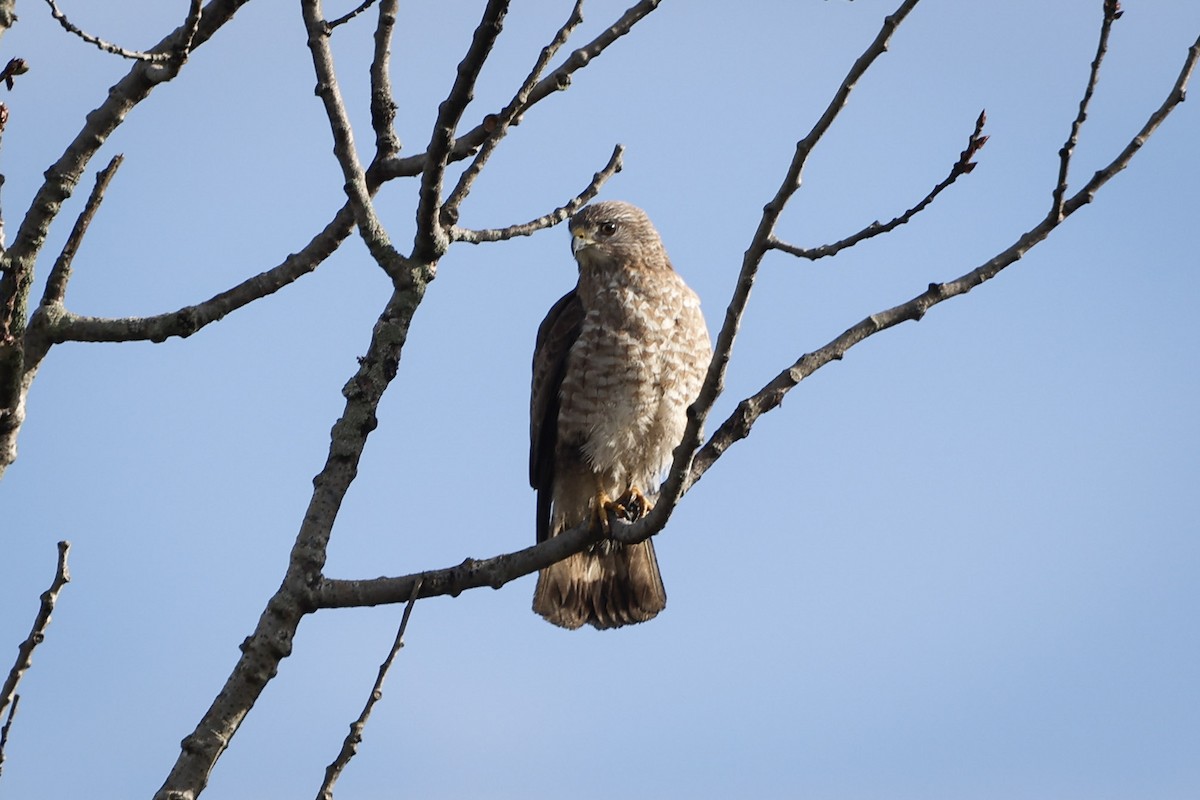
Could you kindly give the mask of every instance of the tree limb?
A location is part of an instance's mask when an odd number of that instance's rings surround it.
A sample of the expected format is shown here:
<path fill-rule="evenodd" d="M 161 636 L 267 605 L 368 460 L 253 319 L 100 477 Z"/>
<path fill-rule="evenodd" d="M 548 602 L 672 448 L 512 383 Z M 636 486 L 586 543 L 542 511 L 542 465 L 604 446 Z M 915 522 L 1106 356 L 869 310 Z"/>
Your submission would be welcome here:
<path fill-rule="evenodd" d="M 157 800 L 194 799 L 206 786 L 210 772 L 268 682 L 275 676 L 280 661 L 290 654 L 294 638 L 302 617 L 316 608 L 315 595 L 320 584 L 330 536 L 341 504 L 355 476 L 368 436 L 377 426 L 376 410 L 385 390 L 395 377 L 412 318 L 432 277 L 432 264 L 425 269 L 415 268 L 398 285 L 375 325 L 367 354 L 360 359 L 358 369 L 342 390 L 346 401 L 342 415 L 333 426 L 327 463 L 313 480 L 314 491 L 289 557 L 287 571 L 277 592 L 269 600 L 253 634 L 242 643 L 242 654 L 223 687 L 194 730 L 184 739 L 181 754 L 156 796 Z"/>
<path fill-rule="evenodd" d="M 570 86 L 573 73 L 586 66 L 617 40 L 630 32 L 633 26 L 658 7 L 661 0 L 642 0 L 629 9 L 612 25 L 587 44 L 577 49 L 557 68 L 537 83 L 529 95 L 529 100 L 522 113 L 555 92 L 565 90 Z M 389 159 L 379 164 L 379 171 L 383 180 L 401 177 L 411 177 L 423 174 L 430 157 L 428 152 L 403 158 Z M 447 162 L 462 160 L 470 155 L 481 145 L 488 135 L 488 120 L 486 119 L 470 131 L 454 139 Z"/>
<path fill-rule="evenodd" d="M 449 231 L 450 241 L 461 241 L 473 244 L 506 240 L 519 236 L 528 236 L 538 231 L 558 224 L 570 217 L 595 197 L 607 180 L 622 169 L 623 145 L 617 144 L 606 166 L 596 173 L 587 187 L 566 204 L 557 208 L 552 212 L 525 223 L 498 229 L 473 230 L 452 226 Z"/>
<path fill-rule="evenodd" d="M 459 215 L 459 207 L 471 189 L 473 184 L 499 143 L 507 133 L 520 111 L 527 105 L 530 92 L 538 81 L 549 62 L 582 21 L 582 0 L 576 0 L 569 17 L 556 33 L 551 42 L 542 49 L 532 69 L 512 99 L 500 113 L 489 118 L 490 125 L 485 122 L 485 128 L 490 128 L 484 141 L 472 161 L 462 173 L 456 186 L 450 193 L 441 210 L 442 221 L 451 225 L 457 222 Z"/>
<path fill-rule="evenodd" d="M 64 301 L 67 285 L 70 278 L 73 259 L 113 177 L 123 161 L 124 155 L 118 154 L 112 158 L 107 166 L 97 174 L 95 184 L 59 256 L 48 275 L 42 298 L 42 304 L 60 304 Z"/>
<path fill-rule="evenodd" d="M 160 63 L 136 62 L 128 74 L 111 87 L 103 103 L 87 115 L 85 124 L 56 162 L 44 173 L 45 179 L 35 194 L 10 247 L 0 255 L 0 475 L 17 458 L 16 438 L 24 419 L 24 400 L 28 387 L 22 340 L 28 311 L 29 294 L 34 278 L 34 267 L 52 222 L 80 180 L 90 160 L 134 106 L 146 98 L 155 86 L 174 77 L 185 61 L 181 58 Z M 247 0 L 210 0 L 193 28 L 189 22 L 164 38 L 150 53 L 177 52 L 184 44 L 193 49 L 209 39 Z"/>
<path fill-rule="evenodd" d="M 188 33 L 180 39 L 178 46 L 170 52 L 138 51 L 123 48 L 87 33 L 72 23 L 58 7 L 55 0 L 46 0 L 53 18 L 68 32 L 108 53 L 117 55 L 127 59 L 156 63 L 160 63 L 172 59 L 178 59 L 190 50 L 191 40 L 195 33 L 198 25 L 201 11 L 201 0 L 192 0 L 184 28 Z"/>
<path fill-rule="evenodd" d="M 359 6 L 342 16 L 325 24 L 330 31 L 348 22 L 367 10 L 370 6 L 374 4 L 375 0 L 363 0 Z"/>
<path fill-rule="evenodd" d="M 1200 37 L 1189 50 L 1178 78 L 1167 98 L 1150 116 L 1141 129 L 1109 164 L 1097 172 L 1082 189 L 1062 204 L 1061 210 L 1053 209 L 1035 226 L 1019 236 L 1013 244 L 975 269 L 948 283 L 931 283 L 926 291 L 902 304 L 875 314 L 861 321 L 819 349 L 804 355 L 756 393 L 740 402 L 735 411 L 721 425 L 696 456 L 684 488 L 694 484 L 731 444 L 747 436 L 755 421 L 763 414 L 778 406 L 787 392 L 818 369 L 832 361 L 841 359 L 850 348 L 875 334 L 906 321 L 921 319 L 931 307 L 946 300 L 963 294 L 997 275 L 1000 271 L 1023 257 L 1028 250 L 1043 240 L 1069 216 L 1093 200 L 1097 191 L 1126 166 L 1177 105 L 1184 100 L 1187 84 L 1200 58 Z"/>
<path fill-rule="evenodd" d="M 976 164 L 973 159 L 989 138 L 981 134 L 986 121 L 986 113 L 981 111 L 966 147 L 946 178 L 936 185 L 922 200 L 899 216 L 886 223 L 874 222 L 852 235 L 836 242 L 815 248 L 801 248 L 782 241 L 772 234 L 769 239 L 769 247 L 797 257 L 813 260 L 834 255 L 867 239 L 887 233 L 906 223 L 932 203 L 935 198 L 962 175 L 972 172 Z"/>
<path fill-rule="evenodd" d="M 449 239 L 441 218 L 442 187 L 446 168 L 451 158 L 455 140 L 454 135 L 467 105 L 473 98 L 474 87 L 480 72 L 503 26 L 503 21 L 508 9 L 508 0 L 489 0 L 464 58 L 458 66 L 455 80 L 445 100 L 440 104 L 426 152 L 426 159 L 422 169 L 417 212 L 417 229 L 413 249 L 413 257 L 419 261 L 436 261 L 449 247 Z"/>
<path fill-rule="evenodd" d="M 393 644 L 387 656 L 379 668 L 376 680 L 360 715 L 351 726 L 338 755 L 332 763 L 327 767 L 324 781 L 317 795 L 317 800 L 333 800 L 333 787 L 342 772 L 356 753 L 358 745 L 362 740 L 363 731 L 375 704 L 382 696 L 383 683 L 397 655 L 404 644 L 403 638 L 421 585 L 418 580 L 414 585 L 404 612 Z"/>
<path fill-rule="evenodd" d="M 701 433 L 706 417 L 723 389 L 725 376 L 735 339 L 761 262 L 769 248 L 774 229 L 785 206 L 801 185 L 803 168 L 809 155 L 845 106 L 854 87 L 869 68 L 887 49 L 891 36 L 920 0 L 906 0 L 886 18 L 877 36 L 853 64 L 822 115 L 807 136 L 798 142 L 792 161 L 776 194 L 765 206 L 758 226 L 744 255 L 737 283 L 714 347 L 714 354 L 697 400 L 688 409 L 688 421 L 681 443 L 676 447 L 667 479 L 661 487 L 655 506 L 646 516 L 629 526 L 618 525 L 614 529 L 614 539 L 628 543 L 642 541 L 663 528 L 685 490 L 693 458 L 702 443 Z"/>
<path fill-rule="evenodd" d="M 1099 77 L 1099 69 L 1107 52 L 1108 42 L 1113 24 L 1122 14 L 1117 0 L 1104 0 L 1103 14 L 1096 54 L 1091 64 L 1088 81 L 1067 139 L 1059 152 L 1060 166 L 1057 184 L 1052 193 L 1052 215 L 1061 219 L 1065 195 L 1068 187 L 1067 183 L 1070 163 L 1078 140 L 1079 133 L 1087 117 L 1087 111 Z"/>
<path fill-rule="evenodd" d="M 329 26 L 324 20 L 320 0 L 302 0 L 301 8 L 308 35 L 308 43 L 318 81 L 316 93 L 322 99 L 334 140 L 334 152 L 345 179 L 345 190 L 361 236 L 375 261 L 394 281 L 399 279 L 407 264 L 403 256 L 393 247 L 385 229 L 375 210 L 365 172 L 359 161 L 355 148 L 348 114 L 341 96 L 329 43 Z"/>
<path fill-rule="evenodd" d="M 400 150 L 401 144 L 393 126 L 396 110 L 390 75 L 390 48 L 398 11 L 398 0 L 382 0 L 374 37 L 374 55 L 369 72 L 371 91 L 370 109 L 372 126 L 376 139 L 376 150 L 372 165 L 384 159 L 391 158 Z M 368 186 L 378 186 L 380 182 L 373 177 L 372 169 L 368 167 L 367 176 Z"/>
<path fill-rule="evenodd" d="M 43 642 L 61 589 L 71 580 L 67 560 L 71 543 L 62 540 L 58 544 L 58 556 L 56 572 L 50 586 L 40 597 L 40 606 L 29 635 L 19 647 L 17 660 L 10 670 L 0 691 L 0 716 L 11 703 L 12 707 L 0 741 L 0 765 L 4 761 L 3 747 L 6 742 L 18 700 L 16 691 L 21 679 L 32 664 L 33 653 L 37 646 Z"/>

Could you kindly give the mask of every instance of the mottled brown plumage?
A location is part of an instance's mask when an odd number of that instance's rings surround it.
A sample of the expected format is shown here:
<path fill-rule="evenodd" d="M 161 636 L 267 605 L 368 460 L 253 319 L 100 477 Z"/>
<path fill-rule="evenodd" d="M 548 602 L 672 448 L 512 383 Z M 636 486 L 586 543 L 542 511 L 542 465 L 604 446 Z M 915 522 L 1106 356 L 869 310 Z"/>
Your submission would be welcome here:
<path fill-rule="evenodd" d="M 686 408 L 695 400 L 712 353 L 698 299 L 673 269 L 657 232 L 643 211 L 627 203 L 606 201 L 585 208 L 571 220 L 572 248 L 580 269 L 577 286 L 553 306 L 539 329 L 533 360 L 530 479 L 537 492 L 537 538 L 539 542 L 584 522 L 606 525 L 609 511 L 644 513 L 667 465 L 686 425 Z M 539 572 L 533 610 L 554 624 L 571 629 L 587 624 L 606 629 L 648 620 L 664 608 L 666 597 L 651 541 L 629 546 L 608 540 Z"/>

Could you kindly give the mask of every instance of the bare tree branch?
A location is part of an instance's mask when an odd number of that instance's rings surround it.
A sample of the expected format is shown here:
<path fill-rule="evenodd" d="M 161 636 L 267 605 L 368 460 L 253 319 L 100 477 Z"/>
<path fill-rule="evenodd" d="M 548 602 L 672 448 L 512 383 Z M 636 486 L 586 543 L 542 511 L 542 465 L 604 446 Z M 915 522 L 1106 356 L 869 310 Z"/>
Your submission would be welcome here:
<path fill-rule="evenodd" d="M 845 106 L 854 87 L 869 68 L 886 50 L 894 32 L 920 0 L 905 0 L 896 10 L 886 18 L 877 36 L 853 64 L 822 115 L 807 136 L 800 140 L 780 188 L 764 208 L 758 227 L 744 256 L 737 283 L 714 347 L 714 354 L 698 398 L 688 410 L 688 421 L 681 443 L 675 448 L 673 462 L 654 507 L 646 516 L 629 526 L 616 525 L 613 532 L 614 539 L 627 543 L 641 541 L 663 529 L 685 489 L 693 458 L 702 443 L 701 433 L 706 417 L 723 388 L 725 375 L 735 340 L 759 266 L 769 248 L 774 229 L 785 206 L 801 185 L 803 169 L 809 155 Z"/>
<path fill-rule="evenodd" d="M 1052 215 L 1061 219 L 1066 192 L 1070 162 L 1077 144 L 1079 133 L 1087 117 L 1087 111 L 1098 81 L 1100 67 L 1107 52 L 1108 42 L 1113 24 L 1122 14 L 1118 0 L 1104 0 L 1103 15 L 1096 55 L 1091 64 L 1089 78 L 1084 92 L 1079 104 L 1077 115 L 1073 122 L 1067 139 L 1060 151 L 1060 166 L 1058 180 L 1052 194 Z"/>
<path fill-rule="evenodd" d="M 0 693 L 0 716 L 11 702 L 13 706 L 0 741 L 0 765 L 3 761 L 3 746 L 6 742 L 17 700 L 16 690 L 25 672 L 31 667 L 33 653 L 37 646 L 43 642 L 61 589 L 71 580 L 67 560 L 71 543 L 62 540 L 58 544 L 58 558 L 56 572 L 50 586 L 40 597 L 40 606 L 29 635 L 23 643 L 19 646 L 17 660 L 9 671 Z"/>
<path fill-rule="evenodd" d="M 573 73 L 586 66 L 617 40 L 630 32 L 633 26 L 658 7 L 661 0 L 642 0 L 629 9 L 612 25 L 587 44 L 572 52 L 565 62 L 540 81 L 532 90 L 522 113 L 555 92 L 567 89 L 570 85 Z M 387 160 L 379 165 L 382 180 L 400 177 L 410 177 L 423 174 L 430 156 L 428 152 L 417 155 Z M 472 154 L 489 135 L 487 118 L 467 133 L 455 139 L 448 158 L 450 162 L 461 160 Z"/>
<path fill-rule="evenodd" d="M 393 247 L 384 227 L 375 211 L 365 172 L 359 161 L 355 148 L 349 118 L 338 86 L 329 39 L 329 29 L 323 18 L 320 0 L 305 0 L 300 4 L 308 35 L 308 43 L 318 80 L 316 92 L 323 102 L 334 139 L 334 151 L 345 180 L 345 188 L 360 234 L 375 261 L 393 280 L 397 280 L 407 265 L 403 256 Z"/>
<path fill-rule="evenodd" d="M 53 17 L 68 32 L 106 52 L 120 56 L 126 59 L 158 63 L 177 58 L 190 50 L 191 40 L 198 26 L 201 9 L 201 0 L 191 0 L 191 6 L 184 27 L 189 33 L 182 38 L 177 48 L 170 52 L 149 52 L 126 49 L 89 34 L 73 24 L 59 8 L 54 0 L 46 0 Z"/>
<path fill-rule="evenodd" d="M 383 683 L 395 658 L 404 644 L 403 638 L 421 585 L 418 580 L 414 585 L 404 612 L 393 644 L 387 656 L 379 668 L 375 683 L 360 715 L 352 725 L 335 760 L 327 767 L 324 781 L 317 795 L 317 800 L 333 800 L 333 787 L 342 772 L 356 753 L 358 745 L 362 740 L 363 731 L 375 704 L 382 696 Z"/>
<path fill-rule="evenodd" d="M 0 775 L 2 775 L 5 756 L 5 749 L 13 722 L 18 709 L 20 698 L 20 694 L 14 694 L 8 710 L 8 714 L 2 728 L 0 728 Z"/>
<path fill-rule="evenodd" d="M 357 7 L 341 17 L 326 23 L 326 27 L 331 31 L 335 28 L 350 21 L 365 11 L 374 4 L 375 0 L 364 0 Z"/>
<path fill-rule="evenodd" d="M 35 313 L 26 340 L 35 334 L 44 337 L 51 345 L 69 341 L 92 342 L 162 341 L 174 337 L 187 338 L 204 327 L 253 302 L 276 292 L 317 268 L 352 233 L 354 222 L 348 203 L 338 211 L 333 220 L 302 249 L 286 258 L 282 263 L 200 303 L 162 314 L 147 317 L 107 318 L 79 315 L 58 307 L 41 306 Z"/>
<path fill-rule="evenodd" d="M 497 146 L 507 133 L 515 118 L 528 102 L 529 94 L 538 81 L 549 62 L 582 21 L 582 10 L 583 0 L 576 0 L 569 17 L 547 46 L 542 49 L 531 71 L 513 98 L 500 113 L 490 118 L 490 131 L 472 161 L 460 176 L 459 181 L 443 205 L 441 214 L 443 223 L 453 225 L 459 219 L 459 207 L 469 192 L 473 184 Z"/>
<path fill-rule="evenodd" d="M 538 231 L 558 224 L 567 219 L 594 198 L 607 180 L 622 169 L 623 145 L 617 144 L 606 166 L 596 173 L 587 187 L 566 204 L 557 208 L 552 212 L 525 223 L 498 229 L 470 230 L 453 226 L 449 233 L 451 241 L 460 241 L 474 244 L 506 240 L 519 236 L 528 236 Z"/>
<path fill-rule="evenodd" d="M 48 276 L 42 299 L 42 304 L 61 304 L 64 300 L 67 284 L 70 278 L 73 259 L 113 177 L 123 161 L 123 155 L 119 154 L 111 159 L 107 167 L 97 173 L 95 185 L 62 250 Z"/>
<path fill-rule="evenodd" d="M 854 234 L 836 242 L 815 248 L 801 248 L 782 241 L 772 234 L 769 239 L 769 247 L 802 258 L 813 260 L 833 255 L 862 241 L 889 232 L 906 223 L 932 203 L 935 198 L 962 175 L 972 172 L 976 164 L 973 159 L 989 138 L 981 134 L 986 121 L 986 113 L 981 111 L 966 147 L 946 178 L 936 185 L 922 200 L 899 216 L 886 223 L 876 221 Z"/>
<path fill-rule="evenodd" d="M 315 600 L 336 515 L 355 476 L 368 436 L 377 426 L 376 410 L 384 392 L 395 376 L 412 318 L 433 276 L 432 264 L 425 268 L 414 268 L 403 277 L 375 325 L 367 354 L 359 360 L 359 368 L 342 390 L 346 400 L 343 414 L 333 426 L 329 453 L 325 465 L 313 481 L 314 491 L 289 557 L 287 572 L 276 594 L 269 600 L 253 634 L 242 643 L 242 654 L 223 687 L 194 730 L 184 741 L 180 755 L 156 796 L 157 800 L 176 800 L 196 797 L 207 783 L 210 772 L 267 683 L 275 676 L 279 662 L 289 654 L 301 618 L 316 608 Z"/>
<path fill-rule="evenodd" d="M 456 78 L 447 97 L 440 105 L 427 150 L 422 172 L 417 213 L 417 227 L 412 256 L 422 262 L 436 261 L 449 247 L 449 238 L 441 221 L 441 203 L 444 174 L 451 157 L 455 141 L 454 135 L 466 107 L 473 98 L 475 82 L 501 30 L 508 7 L 508 0 L 489 0 L 466 55 L 458 66 Z"/>
<path fill-rule="evenodd" d="M 1042 221 L 1024 233 L 1010 246 L 975 269 L 950 282 L 930 284 L 926 291 L 903 304 L 872 315 L 858 323 L 816 351 L 805 354 L 754 395 L 740 402 L 736 410 L 721 425 L 697 455 L 684 488 L 692 486 L 730 445 L 748 435 L 755 421 L 763 414 L 778 406 L 787 392 L 818 369 L 832 361 L 841 359 L 851 347 L 875 334 L 906 321 L 921 319 L 929 308 L 950 298 L 964 294 L 995 276 L 1002 270 L 1022 258 L 1029 249 L 1043 240 L 1069 216 L 1093 200 L 1097 191 L 1128 164 L 1149 138 L 1185 96 L 1187 84 L 1200 58 L 1200 37 L 1189 50 L 1177 81 L 1166 99 L 1151 115 L 1138 133 L 1107 166 L 1097 172 L 1083 188 L 1063 204 L 1061 210 L 1052 209 Z"/>
<path fill-rule="evenodd" d="M 458 565 L 395 577 L 354 580 L 324 578 L 316 588 L 312 599 L 317 608 L 335 608 L 364 607 L 404 602 L 419 584 L 418 599 L 440 596 L 457 596 L 467 590 L 486 587 L 497 589 L 512 581 L 558 562 L 601 540 L 604 536 L 589 523 L 585 523 L 537 544 L 515 551 L 484 559 L 467 558 Z"/>
<path fill-rule="evenodd" d="M 372 126 L 376 137 L 376 153 L 372 164 L 394 156 L 400 150 L 401 144 L 393 126 L 396 110 L 390 75 L 390 48 L 398 11 L 398 0 L 382 0 L 375 35 L 375 49 L 370 71 L 371 98 L 370 105 Z M 368 185 L 378 186 L 380 182 L 373 176 L 372 169 L 368 167 L 367 176 Z"/>
<path fill-rule="evenodd" d="M 31 371 L 26 369 L 22 342 L 36 260 L 44 244 L 50 225 L 80 180 L 90 160 L 134 106 L 146 98 L 155 86 L 174 77 L 185 60 L 180 58 L 161 63 L 136 62 L 126 76 L 111 87 L 103 103 L 86 116 L 86 122 L 58 160 L 44 174 L 46 178 L 35 194 L 9 248 L 0 255 L 0 475 L 17 458 L 16 438 L 24 421 L 24 403 Z M 189 24 L 176 29 L 149 52 L 156 53 L 176 51 L 185 44 L 193 49 L 208 40 L 247 0 L 210 0 L 194 27 Z"/>

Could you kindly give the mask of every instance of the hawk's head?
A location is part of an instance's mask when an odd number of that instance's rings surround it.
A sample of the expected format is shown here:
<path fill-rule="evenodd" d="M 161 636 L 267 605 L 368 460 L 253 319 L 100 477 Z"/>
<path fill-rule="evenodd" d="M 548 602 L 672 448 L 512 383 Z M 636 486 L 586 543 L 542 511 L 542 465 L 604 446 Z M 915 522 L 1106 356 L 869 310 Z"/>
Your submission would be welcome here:
<path fill-rule="evenodd" d="M 658 233 L 644 211 L 634 205 L 620 201 L 604 201 L 587 206 L 576 214 L 569 223 L 572 239 L 572 251 L 581 267 L 612 268 L 671 269 L 670 264 Z"/>

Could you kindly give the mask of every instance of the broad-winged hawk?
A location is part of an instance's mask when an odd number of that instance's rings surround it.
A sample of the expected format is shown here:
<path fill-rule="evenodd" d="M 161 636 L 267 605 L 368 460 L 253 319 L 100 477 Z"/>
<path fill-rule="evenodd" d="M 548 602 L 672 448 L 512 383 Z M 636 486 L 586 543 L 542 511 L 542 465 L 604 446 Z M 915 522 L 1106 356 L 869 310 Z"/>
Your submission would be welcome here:
<path fill-rule="evenodd" d="M 630 518 L 646 513 L 661 476 L 682 436 L 688 407 L 697 396 L 711 356 L 710 340 L 696 295 L 674 270 L 656 230 L 643 210 L 624 202 L 606 201 L 585 207 L 571 220 L 572 250 L 580 268 L 577 286 L 554 304 L 539 329 L 533 358 L 530 479 L 537 492 L 537 538 L 539 542 L 586 521 L 606 527 L 610 510 Z M 666 597 L 651 540 L 628 546 L 609 539 L 539 572 L 533 609 L 553 624 L 573 629 L 588 623 L 601 630 L 649 620 L 665 607 Z"/>

